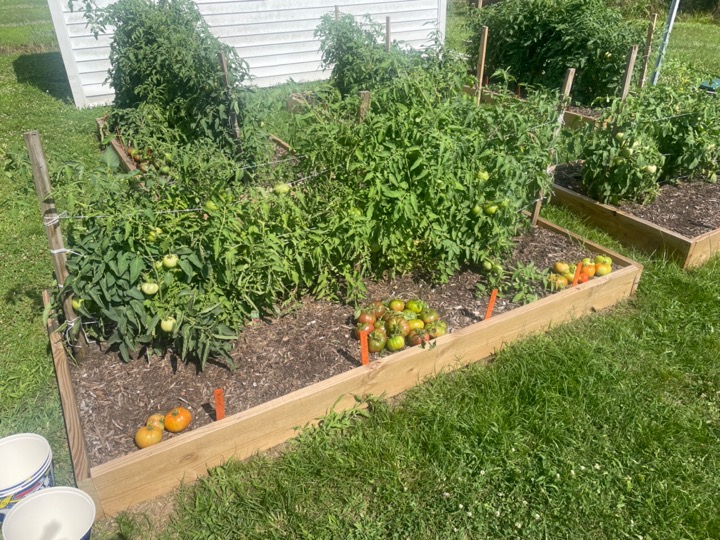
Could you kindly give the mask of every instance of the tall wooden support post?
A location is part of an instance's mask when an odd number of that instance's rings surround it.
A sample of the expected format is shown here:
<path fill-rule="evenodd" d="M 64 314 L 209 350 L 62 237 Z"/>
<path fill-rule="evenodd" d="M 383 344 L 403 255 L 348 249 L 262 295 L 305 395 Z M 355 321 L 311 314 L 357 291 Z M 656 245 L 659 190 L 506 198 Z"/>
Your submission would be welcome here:
<path fill-rule="evenodd" d="M 557 124 L 553 133 L 553 141 L 558 137 L 561 131 L 563 122 L 564 112 L 569 100 L 570 93 L 576 72 L 575 68 L 569 68 L 566 73 L 561 90 L 561 96 L 558 108 L 558 115 Z M 540 189 L 531 216 L 531 225 L 535 226 L 539 218 L 544 196 L 544 190 Z M 551 157 L 554 157 L 554 148 L 551 151 Z"/>
<path fill-rule="evenodd" d="M 218 59 L 220 63 L 227 95 L 228 105 L 230 110 L 229 115 L 229 125 L 232 135 L 236 141 L 239 141 L 241 137 L 240 129 L 236 113 L 231 106 L 231 90 L 230 79 L 227 62 L 224 54 L 221 51 L 218 55 Z"/>
<path fill-rule="evenodd" d="M 360 91 L 359 94 L 360 99 L 360 103 L 358 111 L 358 122 L 363 122 L 369 110 L 370 106 L 371 95 L 370 91 Z"/>
<path fill-rule="evenodd" d="M 340 6 L 336 5 L 334 7 L 334 18 L 336 22 L 339 21 L 340 15 L 339 7 Z"/>
<path fill-rule="evenodd" d="M 643 56 L 643 60 L 639 83 L 639 88 L 643 88 L 645 84 L 652 45 L 658 14 L 654 12 L 651 17 L 651 21 L 648 28 Z"/>
<path fill-rule="evenodd" d="M 56 278 L 60 287 L 64 285 L 69 275 L 66 265 L 66 254 L 62 237 L 60 223 L 54 200 L 52 196 L 48 170 L 38 131 L 24 132 L 24 138 L 32 167 L 34 184 L 53 262 Z M 75 355 L 80 358 L 84 357 L 86 350 L 86 343 L 82 332 L 71 332 L 67 332 L 75 348 Z M 72 295 L 66 295 L 63 299 L 63 308 L 66 320 L 70 325 L 78 318 L 72 306 Z"/>
<path fill-rule="evenodd" d="M 485 60 L 488 35 L 488 26 L 483 26 L 481 30 L 481 37 L 479 49 L 476 75 L 477 79 L 476 94 L 476 104 L 479 105 L 481 101 L 482 86 L 483 82 Z"/>
<path fill-rule="evenodd" d="M 638 45 L 633 45 L 628 54 L 625 71 L 622 79 L 620 100 L 624 101 L 628 96 L 632 79 L 636 59 L 638 51 Z"/>
<path fill-rule="evenodd" d="M 386 52 L 389 52 L 391 48 L 391 42 L 392 44 L 391 35 L 391 17 L 387 15 L 386 20 L 386 27 L 385 44 L 385 48 Z"/>

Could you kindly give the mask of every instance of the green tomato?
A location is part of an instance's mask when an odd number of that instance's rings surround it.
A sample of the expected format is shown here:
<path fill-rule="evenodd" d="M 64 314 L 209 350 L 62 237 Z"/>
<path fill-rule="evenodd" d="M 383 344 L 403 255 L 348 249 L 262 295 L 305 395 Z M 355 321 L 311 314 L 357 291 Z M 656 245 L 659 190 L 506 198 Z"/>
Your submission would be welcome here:
<path fill-rule="evenodd" d="M 617 141 L 621 141 L 624 140 L 625 136 L 624 132 L 617 132 L 614 136 L 614 137 Z"/>
<path fill-rule="evenodd" d="M 152 296 L 156 294 L 159 290 L 159 286 L 157 283 L 149 282 L 144 282 L 141 286 L 141 290 L 144 294 L 148 296 Z"/>
<path fill-rule="evenodd" d="M 476 176 L 477 180 L 481 182 L 486 182 L 489 178 L 489 173 L 486 171 L 479 171 Z"/>
<path fill-rule="evenodd" d="M 405 338 L 401 335 L 396 335 L 388 338 L 385 346 L 389 351 L 397 351 L 402 350 L 405 346 Z"/>
<path fill-rule="evenodd" d="M 483 210 L 481 206 L 477 204 L 472 208 L 471 213 L 473 217 L 479 217 L 482 213 Z"/>
<path fill-rule="evenodd" d="M 72 306 L 73 310 L 78 311 L 82 306 L 84 302 L 84 299 L 80 298 L 73 298 L 72 301 Z"/>
<path fill-rule="evenodd" d="M 160 167 L 160 173 L 164 175 L 168 175 L 170 172 L 170 167 L 166 165 L 164 165 Z"/>
<path fill-rule="evenodd" d="M 407 302 L 405 306 L 406 310 L 410 310 L 415 313 L 420 313 L 424 308 L 425 310 L 426 304 L 422 300 L 418 299 L 412 299 Z"/>
<path fill-rule="evenodd" d="M 491 216 L 497 213 L 498 207 L 498 206 L 493 204 L 491 205 L 486 205 L 483 209 L 483 211 L 486 215 Z"/>
<path fill-rule="evenodd" d="M 653 175 L 656 174 L 657 170 L 657 166 L 655 165 L 646 165 L 640 170 L 645 173 Z"/>
<path fill-rule="evenodd" d="M 491 271 L 493 267 L 493 266 L 492 262 L 488 261 L 485 261 L 481 264 L 483 264 L 483 268 L 487 271 Z"/>
<path fill-rule="evenodd" d="M 204 207 L 205 210 L 210 212 L 217 211 L 219 208 L 217 204 L 213 201 L 209 200 L 205 202 Z"/>
<path fill-rule="evenodd" d="M 161 328 L 164 332 L 168 333 L 171 333 L 175 327 L 176 321 L 176 319 L 172 317 L 167 317 L 161 320 Z"/>
<path fill-rule="evenodd" d="M 163 231 L 159 228 L 154 228 L 149 231 L 147 237 L 148 241 L 153 242 L 153 243 L 161 236 Z"/>
<path fill-rule="evenodd" d="M 279 183 L 274 186 L 273 190 L 276 195 L 283 195 L 289 193 L 291 189 L 290 185 L 286 183 Z"/>
<path fill-rule="evenodd" d="M 632 156 L 633 155 L 633 151 L 632 148 L 627 148 L 627 147 L 621 149 L 620 153 L 623 157 L 628 158 Z"/>
<path fill-rule="evenodd" d="M 157 270 L 162 270 L 164 266 L 163 267 L 163 262 L 162 260 L 158 260 L 153 263 L 153 267 Z"/>
<path fill-rule="evenodd" d="M 165 268 L 171 269 L 176 267 L 179 259 L 177 255 L 173 254 L 168 254 L 163 257 L 162 264 Z"/>

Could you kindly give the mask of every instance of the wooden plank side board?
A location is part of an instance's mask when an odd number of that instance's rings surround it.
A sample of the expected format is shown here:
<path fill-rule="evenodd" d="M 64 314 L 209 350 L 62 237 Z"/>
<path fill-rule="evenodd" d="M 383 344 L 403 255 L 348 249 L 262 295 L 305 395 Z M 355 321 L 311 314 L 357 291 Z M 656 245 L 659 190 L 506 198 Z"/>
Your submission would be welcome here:
<path fill-rule="evenodd" d="M 431 349 L 412 348 L 354 369 L 209 425 L 203 426 L 178 437 L 91 468 L 89 477 L 78 482 L 79 487 L 93 496 L 98 504 L 99 513 L 111 516 L 136 504 L 167 492 L 184 482 L 189 482 L 207 474 L 208 468 L 224 463 L 229 458 L 243 459 L 278 445 L 296 435 L 296 428 L 313 423 L 332 409 L 339 411 L 356 405 L 354 396 L 377 395 L 394 396 L 439 373 L 453 370 L 473 362 L 482 361 L 507 344 L 521 337 L 541 332 L 585 314 L 610 307 L 633 293 L 642 270 L 642 266 L 540 218 L 538 226 L 563 234 L 585 245 L 588 250 L 610 254 L 620 267 L 613 273 L 451 333 L 436 340 L 436 346 Z M 62 384 L 61 393 L 73 393 L 71 386 Z"/>
<path fill-rule="evenodd" d="M 720 229 L 695 237 L 689 238 L 609 205 L 603 204 L 561 186 L 555 185 L 551 203 L 564 207 L 583 217 L 590 223 L 607 232 L 625 245 L 632 246 L 652 254 L 662 254 L 675 260 L 685 268 L 700 265 L 714 254 L 720 252 Z"/>

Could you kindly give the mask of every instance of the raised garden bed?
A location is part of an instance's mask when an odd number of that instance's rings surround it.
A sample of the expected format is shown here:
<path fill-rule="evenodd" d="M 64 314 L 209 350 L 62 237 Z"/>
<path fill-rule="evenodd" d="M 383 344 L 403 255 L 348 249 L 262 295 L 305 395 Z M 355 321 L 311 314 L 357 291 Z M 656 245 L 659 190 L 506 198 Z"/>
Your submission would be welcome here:
<path fill-rule="evenodd" d="M 343 371 L 265 402 L 261 402 L 216 422 L 195 403 L 194 410 L 196 417 L 208 422 L 178 436 L 168 438 L 156 446 L 129 453 L 100 464 L 92 464 L 81 412 L 85 407 L 81 400 L 90 399 L 85 389 L 79 392 L 72 380 L 74 367 L 68 370 L 68 362 L 58 334 L 49 330 L 77 482 L 79 486 L 95 498 L 99 514 L 113 515 L 139 502 L 159 496 L 185 481 L 191 481 L 232 457 L 243 459 L 282 443 L 294 435 L 297 427 L 312 423 L 332 409 L 340 411 L 356 405 L 355 396 L 379 395 L 394 396 L 440 372 L 453 370 L 473 362 L 483 361 L 504 345 L 520 337 L 540 332 L 588 313 L 604 309 L 628 297 L 635 291 L 642 269 L 639 264 L 541 219 L 538 223 L 539 230 L 551 232 L 578 243 L 584 252 L 610 254 L 617 267 L 611 274 L 550 295 L 524 306 L 500 313 L 487 320 L 479 320 L 480 305 L 457 311 L 458 322 L 451 325 L 453 332 L 436 339 L 433 347 L 415 347 L 373 360 L 368 366 L 361 366 L 351 357 L 339 368 Z M 143 361 L 139 360 L 123 368 L 136 369 Z M 350 347 L 357 348 L 344 334 L 342 340 Z M 304 367 L 302 359 L 295 359 L 295 365 Z M 444 311 L 456 308 L 448 303 Z M 113 387 L 104 390 L 112 395 Z"/>
<path fill-rule="evenodd" d="M 551 200 L 553 204 L 564 207 L 581 216 L 591 224 L 607 232 L 624 244 L 635 247 L 651 254 L 659 254 L 674 259 L 684 268 L 700 265 L 720 251 L 720 224 L 706 225 L 710 220 L 720 215 L 720 198 L 717 194 L 720 190 L 716 185 L 705 184 L 706 188 L 715 190 L 714 205 L 715 211 L 704 208 L 697 208 L 695 212 L 691 203 L 681 204 L 674 212 L 676 219 L 670 219 L 663 211 L 663 204 L 673 198 L 674 192 L 683 187 L 665 186 L 652 208 L 635 205 L 615 206 L 598 202 L 568 187 L 555 183 L 554 194 Z M 713 205 L 713 197 L 706 195 L 700 198 L 703 207 L 709 204 Z M 694 215 L 702 219 L 693 220 Z M 699 222 L 703 222 L 703 226 L 697 227 Z M 688 222 L 683 226 L 683 220 Z"/>

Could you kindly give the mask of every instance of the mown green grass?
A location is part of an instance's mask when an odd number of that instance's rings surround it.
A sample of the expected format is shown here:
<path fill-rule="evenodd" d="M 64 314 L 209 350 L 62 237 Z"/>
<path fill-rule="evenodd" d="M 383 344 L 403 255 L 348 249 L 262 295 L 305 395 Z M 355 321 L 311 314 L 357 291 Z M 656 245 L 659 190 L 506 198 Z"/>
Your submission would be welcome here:
<path fill-rule="evenodd" d="M 675 24 L 670 40 L 668 50 L 668 59 L 688 64 L 716 78 L 720 78 L 720 24 L 706 24 L 691 22 L 684 22 Z"/>

